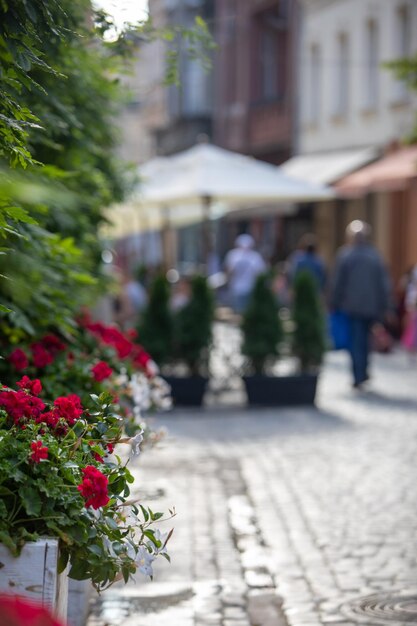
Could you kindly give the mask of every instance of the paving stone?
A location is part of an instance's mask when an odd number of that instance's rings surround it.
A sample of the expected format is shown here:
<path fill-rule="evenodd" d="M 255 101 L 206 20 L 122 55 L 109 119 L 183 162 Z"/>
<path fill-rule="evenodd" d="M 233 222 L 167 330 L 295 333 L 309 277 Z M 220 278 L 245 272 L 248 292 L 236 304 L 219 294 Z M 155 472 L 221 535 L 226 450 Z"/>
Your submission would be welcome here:
<path fill-rule="evenodd" d="M 152 508 L 159 511 L 175 506 L 178 516 L 171 522 L 162 524 L 161 531 L 176 527 L 169 548 L 172 564 L 155 562 L 155 584 L 140 577 L 126 587 L 115 586 L 116 600 L 112 610 L 117 620 L 111 626 L 288 626 L 352 626 L 337 610 L 343 602 L 379 591 L 417 587 L 417 557 L 410 549 L 417 533 L 415 463 L 417 451 L 417 428 L 416 373 L 400 353 L 375 358 L 375 376 L 369 391 L 355 394 L 350 391 L 346 354 L 330 354 L 320 379 L 317 408 L 263 409 L 258 410 L 204 409 L 197 411 L 179 409 L 169 415 L 156 418 L 155 425 L 166 424 L 172 434 L 156 449 L 147 451 L 132 468 L 138 482 L 138 493 L 142 495 L 141 484 L 153 495 Z M 188 592 L 170 596 L 163 588 L 163 583 L 180 585 Z M 126 599 L 141 593 L 143 588 L 143 604 L 126 610 Z M 90 617 L 89 626 L 104 626 L 105 615 L 99 611 Z M 160 604 L 158 614 L 148 610 L 145 595 Z M 105 591 L 98 603 L 104 608 L 107 596 Z"/>

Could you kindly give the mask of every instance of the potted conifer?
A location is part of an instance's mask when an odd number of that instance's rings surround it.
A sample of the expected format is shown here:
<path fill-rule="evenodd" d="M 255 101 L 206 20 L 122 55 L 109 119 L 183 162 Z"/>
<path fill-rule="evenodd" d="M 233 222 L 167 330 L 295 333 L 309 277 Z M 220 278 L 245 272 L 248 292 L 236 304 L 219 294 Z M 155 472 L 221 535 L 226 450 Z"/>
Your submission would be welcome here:
<path fill-rule="evenodd" d="M 304 397 L 306 401 L 314 402 L 319 368 L 321 364 L 326 345 L 324 316 L 321 302 L 315 279 L 309 271 L 299 272 L 295 279 L 294 286 L 293 319 L 294 325 L 292 340 L 292 352 L 298 358 L 300 375 L 303 381 Z"/>
<path fill-rule="evenodd" d="M 278 304 L 270 287 L 268 274 L 264 274 L 258 277 L 247 309 L 243 317 L 242 326 L 243 340 L 242 351 L 246 359 L 246 368 L 247 374 L 243 377 L 250 405 L 279 406 L 313 404 L 317 381 L 317 370 L 324 348 L 323 319 L 314 278 L 308 274 L 302 274 L 295 280 L 293 313 L 294 329 L 292 339 L 293 354 L 299 358 L 300 371 L 291 375 L 277 376 L 270 373 L 280 354 L 280 346 L 284 338 L 283 328 L 278 313 Z"/>
<path fill-rule="evenodd" d="M 165 277 L 157 277 L 151 288 L 148 306 L 144 313 L 143 321 L 139 331 L 140 341 L 147 350 L 151 350 L 156 363 L 160 366 L 164 377 L 171 387 L 171 393 L 174 404 L 180 405 L 201 406 L 208 379 L 208 366 L 209 350 L 212 337 L 212 325 L 214 313 L 214 300 L 212 292 L 205 277 L 195 276 L 191 279 L 189 300 L 177 311 L 172 311 L 169 306 L 170 294 L 169 285 Z"/>
<path fill-rule="evenodd" d="M 154 361 L 161 367 L 171 358 L 172 354 L 173 328 L 173 318 L 169 307 L 170 295 L 170 286 L 165 276 L 161 275 L 156 277 L 151 285 L 148 304 L 144 312 L 142 321 L 138 329 L 141 343 L 147 351 L 152 353 Z"/>
<path fill-rule="evenodd" d="M 212 338 L 212 327 L 214 312 L 214 300 L 212 291 L 205 277 L 196 275 L 191 280 L 189 302 L 174 315 L 174 356 L 176 363 L 185 366 L 185 376 L 168 376 L 167 380 L 171 386 L 174 402 L 181 405 L 201 406 L 209 375 L 209 351 Z"/>

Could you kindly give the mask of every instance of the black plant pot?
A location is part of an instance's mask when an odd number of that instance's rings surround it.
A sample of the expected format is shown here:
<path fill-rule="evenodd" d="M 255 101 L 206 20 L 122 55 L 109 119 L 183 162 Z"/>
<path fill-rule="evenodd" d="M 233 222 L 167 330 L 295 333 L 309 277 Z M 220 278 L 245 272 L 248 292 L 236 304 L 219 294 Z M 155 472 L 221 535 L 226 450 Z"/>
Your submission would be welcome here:
<path fill-rule="evenodd" d="M 247 393 L 249 405 L 268 406 L 289 406 L 314 405 L 317 383 L 317 375 L 305 374 L 300 375 L 274 377 L 258 375 L 243 377 Z"/>
<path fill-rule="evenodd" d="M 185 406 L 201 406 L 208 381 L 208 378 L 200 376 L 179 377 L 171 376 L 164 376 L 165 379 L 171 387 L 171 394 L 173 399 L 174 405 Z"/>

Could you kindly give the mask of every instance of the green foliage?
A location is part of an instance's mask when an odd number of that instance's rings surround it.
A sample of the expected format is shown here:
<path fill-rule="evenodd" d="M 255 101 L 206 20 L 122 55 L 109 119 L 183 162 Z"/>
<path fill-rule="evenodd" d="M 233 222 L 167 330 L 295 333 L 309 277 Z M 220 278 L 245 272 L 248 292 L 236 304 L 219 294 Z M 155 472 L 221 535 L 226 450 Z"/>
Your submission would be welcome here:
<path fill-rule="evenodd" d="M 70 332 L 75 311 L 84 303 L 93 301 L 99 287 L 100 251 L 97 230 L 103 220 L 103 209 L 113 201 L 121 200 L 127 181 L 114 155 L 117 137 L 114 128 L 114 117 L 121 99 L 116 73 L 120 68 L 117 57 L 110 53 L 104 42 L 99 42 L 97 32 L 86 17 L 92 9 L 88 0 L 18 0 L 12 4 L 0 2 L 0 153 L 12 167 L 21 166 L 27 169 L 24 174 L 10 171 L 4 164 L 0 189 L 0 230 L 4 255 L 0 258 L 0 307 L 2 312 L 1 333 L 19 339 L 19 333 L 35 334 L 50 325 L 65 333 Z M 22 111 L 37 124 L 28 123 L 22 117 Z"/>
<path fill-rule="evenodd" d="M 94 13 L 90 0 L 0 0 L 0 165 L 2 180 L 0 187 L 0 216 L 1 254 L 5 254 L 0 271 L 7 277 L 0 280 L 0 323 L 3 330 L 33 332 L 54 320 L 54 328 L 69 333 L 73 314 L 86 300 L 93 302 L 100 289 L 100 248 L 98 229 L 105 220 L 103 210 L 113 202 L 122 200 L 132 181 L 127 167 L 119 163 L 115 155 L 118 138 L 114 122 L 124 96 L 119 84 L 119 76 L 128 66 L 128 60 L 138 42 L 158 37 L 173 41 L 174 63 L 167 68 L 167 81 L 175 82 L 175 58 L 184 53 L 205 60 L 205 47 L 210 48 L 210 37 L 205 23 L 199 17 L 194 28 L 184 31 L 177 28 L 158 30 L 149 22 L 129 27 L 111 40 L 107 36 L 109 31 L 116 32 L 110 18 L 102 11 Z M 12 173 L 10 168 L 25 168 L 25 175 Z M 29 284 L 35 296 L 29 307 L 28 294 Z"/>
<path fill-rule="evenodd" d="M 243 316 L 242 326 L 243 338 L 242 353 L 248 358 L 252 370 L 257 374 L 264 373 L 266 365 L 271 358 L 276 358 L 279 354 L 278 346 L 283 336 L 282 326 L 278 313 L 278 306 L 274 295 L 271 290 L 269 283 L 269 274 L 262 274 L 257 279 L 248 306 Z"/>
<path fill-rule="evenodd" d="M 208 350 L 212 337 L 212 327 L 214 312 L 214 301 L 212 292 L 204 276 L 194 276 L 191 282 L 191 294 L 190 301 L 177 314 L 175 320 L 175 354 L 181 360 L 185 361 L 192 374 L 199 374 L 203 370 L 207 371 L 208 361 Z"/>
<path fill-rule="evenodd" d="M 155 278 L 150 288 L 149 299 L 148 305 L 144 312 L 142 321 L 138 329 L 139 335 L 139 339 L 144 348 L 150 353 L 157 364 L 161 365 L 167 362 L 172 353 L 173 331 L 173 318 L 169 307 L 170 293 L 169 283 L 165 277 L 161 275 Z"/>
<path fill-rule="evenodd" d="M 393 71 L 397 79 L 404 82 L 413 92 L 417 92 L 417 53 L 415 55 L 409 58 L 404 58 L 385 64 L 385 67 Z M 417 118 L 414 127 L 407 139 L 410 143 L 417 141 Z"/>
<path fill-rule="evenodd" d="M 196 16 L 193 28 L 186 28 L 178 26 L 157 30 L 152 33 L 152 37 L 159 37 L 166 41 L 169 45 L 165 57 L 166 67 L 164 85 L 173 85 L 180 86 L 179 62 L 180 56 L 187 56 L 191 59 L 198 60 L 199 62 L 206 71 L 210 70 L 212 65 L 211 54 L 216 47 L 206 23 L 200 16 Z"/>
<path fill-rule="evenodd" d="M 57 537 L 60 541 L 60 571 L 70 562 L 70 577 L 81 580 L 90 578 L 97 589 L 102 589 L 122 575 L 126 581 L 141 566 L 139 556 L 145 553 L 150 562 L 159 554 L 163 555 L 167 539 L 154 530 L 153 524 L 163 516 L 129 500 L 133 478 L 127 467 L 117 456 L 109 457 L 105 464 L 101 461 L 109 445 L 125 441 L 121 436 L 121 421 L 111 394 L 92 395 L 84 412 L 73 422 L 69 422 L 65 413 L 61 413 L 56 404 L 49 406 L 25 392 L 2 388 L 0 394 L 0 540 L 14 555 L 18 555 L 25 541 L 34 541 L 43 536 Z M 24 417 L 17 417 L 16 406 L 28 402 L 40 402 L 31 416 L 26 408 Z M 34 444 L 42 447 L 42 457 L 34 456 Z M 94 473 L 88 487 L 85 471 Z M 10 409 L 8 398 L 13 394 L 17 397 Z M 53 412 L 58 421 L 54 427 L 50 421 Z M 152 575 L 152 569 L 143 573 Z"/>
<path fill-rule="evenodd" d="M 315 279 L 310 272 L 302 271 L 295 277 L 294 286 L 293 319 L 295 326 L 293 337 L 293 351 L 300 361 L 300 368 L 302 372 L 307 372 L 319 366 L 321 362 L 325 349 L 325 325 L 323 312 Z"/>

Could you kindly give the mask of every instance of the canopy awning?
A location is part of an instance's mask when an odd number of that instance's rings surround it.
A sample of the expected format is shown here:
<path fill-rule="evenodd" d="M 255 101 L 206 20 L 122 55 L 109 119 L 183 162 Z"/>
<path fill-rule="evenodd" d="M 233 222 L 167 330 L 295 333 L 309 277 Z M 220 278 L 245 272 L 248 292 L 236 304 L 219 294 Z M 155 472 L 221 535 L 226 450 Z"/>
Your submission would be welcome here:
<path fill-rule="evenodd" d="M 387 155 L 376 162 L 361 169 L 341 179 L 335 186 L 336 191 L 341 195 L 351 197 L 360 196 L 369 192 L 382 191 L 396 191 L 404 189 L 408 186 L 410 179 L 417 176 L 417 145 L 405 147 Z"/>
<path fill-rule="evenodd" d="M 312 201 L 319 199 L 329 199 L 333 197 L 332 191 L 322 185 L 311 183 L 288 176 L 274 165 L 208 144 L 200 144 L 171 157 L 159 158 L 138 169 L 142 179 L 133 201 L 143 206 L 164 206 L 169 207 L 199 203 L 203 199 L 210 199 L 211 203 L 220 203 L 227 206 L 227 212 L 239 208 L 247 208 L 262 204 Z"/>
<path fill-rule="evenodd" d="M 334 183 L 339 179 L 373 161 L 378 157 L 378 153 L 377 149 L 373 147 L 367 148 L 353 149 L 331 152 L 326 152 L 315 154 L 307 154 L 295 156 L 290 159 L 280 166 L 285 174 L 296 177 L 307 182 L 326 185 Z"/>

